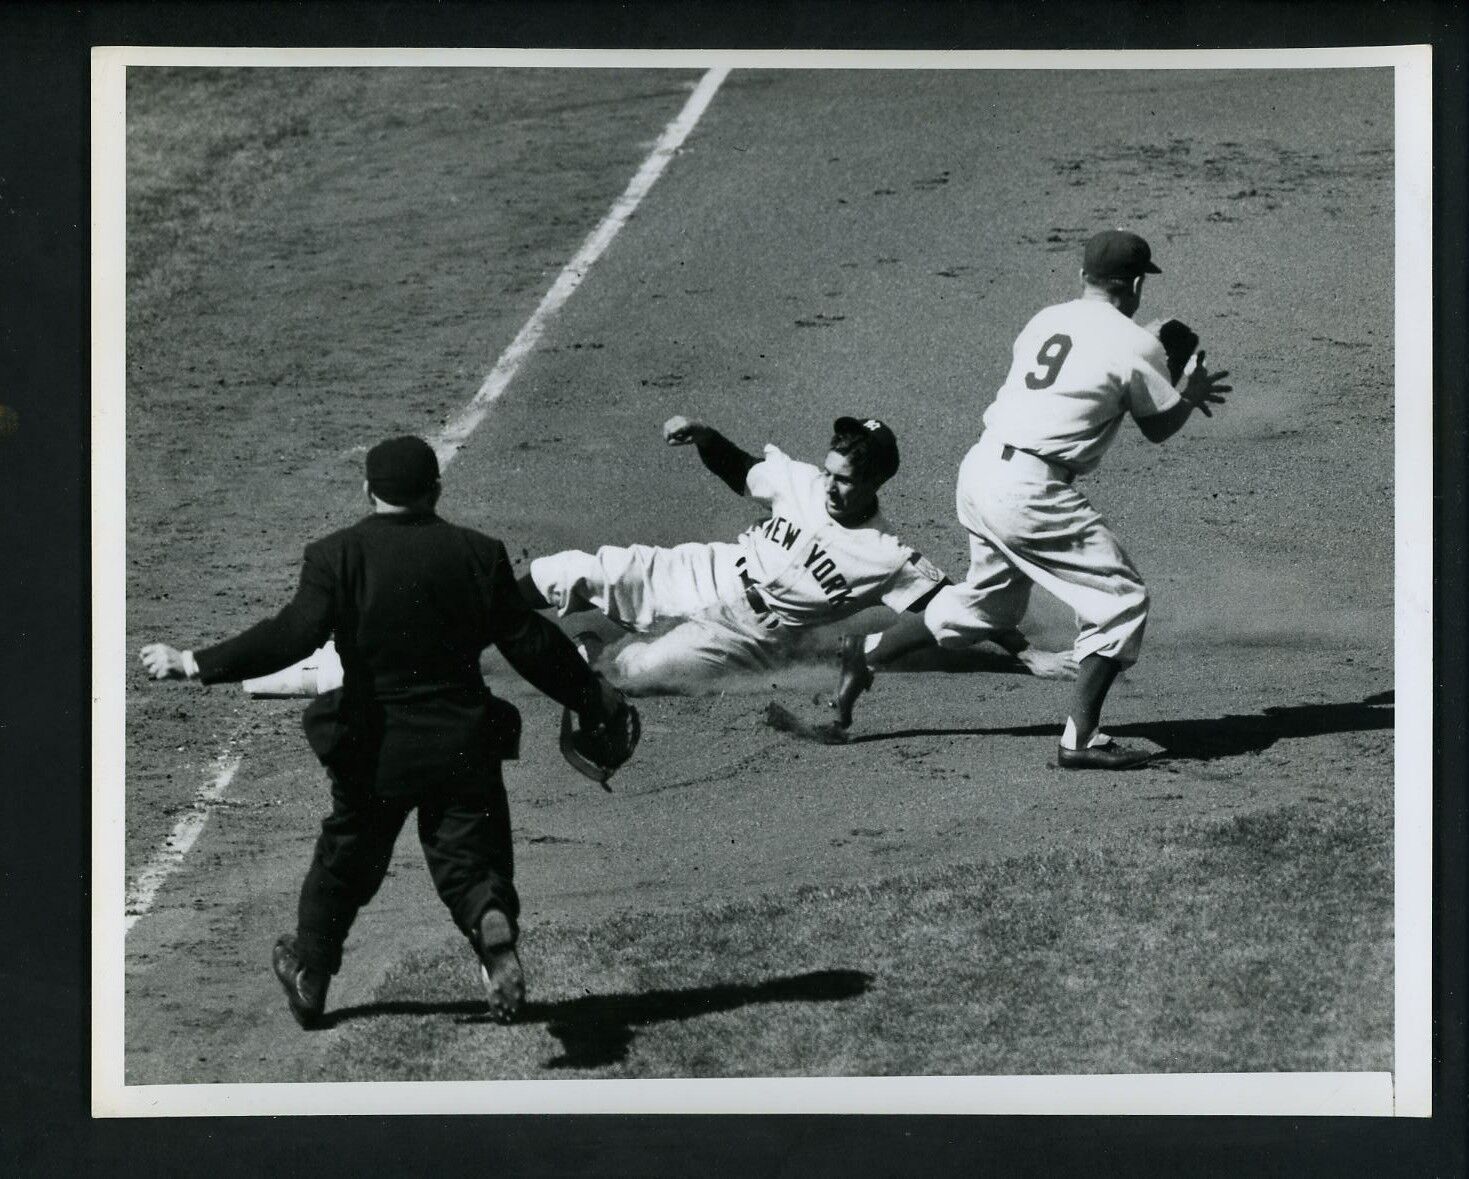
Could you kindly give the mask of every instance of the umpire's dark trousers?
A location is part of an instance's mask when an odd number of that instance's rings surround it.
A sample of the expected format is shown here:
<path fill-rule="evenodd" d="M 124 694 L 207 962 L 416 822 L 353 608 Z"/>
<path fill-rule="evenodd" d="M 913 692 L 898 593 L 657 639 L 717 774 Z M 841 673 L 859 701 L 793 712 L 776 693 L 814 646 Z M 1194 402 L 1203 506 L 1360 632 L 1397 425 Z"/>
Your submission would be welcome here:
<path fill-rule="evenodd" d="M 340 969 L 343 945 L 358 911 L 372 899 L 385 877 L 397 837 L 410 812 L 416 809 L 420 842 L 437 891 L 458 926 L 473 943 L 480 918 L 489 907 L 504 911 L 515 929 L 520 905 L 513 884 L 513 852 L 507 801 L 499 764 L 494 764 L 493 779 L 471 791 L 426 791 L 408 796 L 379 796 L 332 774 L 332 813 L 325 819 L 299 899 L 297 945 L 303 965 L 334 974 Z"/>

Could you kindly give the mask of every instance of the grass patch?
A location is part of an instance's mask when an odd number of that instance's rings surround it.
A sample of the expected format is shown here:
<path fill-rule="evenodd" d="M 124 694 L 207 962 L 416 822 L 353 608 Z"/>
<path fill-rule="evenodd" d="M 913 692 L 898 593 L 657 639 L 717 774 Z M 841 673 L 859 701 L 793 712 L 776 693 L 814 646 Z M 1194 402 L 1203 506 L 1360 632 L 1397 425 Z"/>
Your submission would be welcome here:
<path fill-rule="evenodd" d="M 329 1072 L 343 1079 L 788 1076 L 1389 1069 L 1392 1043 L 1392 854 L 1390 798 L 1306 806 L 1140 833 L 1124 846 L 1096 845 L 725 905 L 633 915 L 594 925 L 547 924 L 527 929 L 522 948 L 532 998 L 520 1023 L 506 1030 L 484 1022 L 476 970 L 462 942 L 407 960 L 384 983 L 374 1004 L 340 1013 Z"/>
<path fill-rule="evenodd" d="M 298 70 L 295 77 L 245 69 L 157 68 L 130 69 L 128 80 L 127 226 L 129 306 L 150 313 L 178 313 L 168 303 L 224 238 L 239 231 L 241 213 L 281 176 L 287 153 L 308 139 L 311 79 Z M 272 84 L 260 85 L 259 78 L 275 78 Z"/>

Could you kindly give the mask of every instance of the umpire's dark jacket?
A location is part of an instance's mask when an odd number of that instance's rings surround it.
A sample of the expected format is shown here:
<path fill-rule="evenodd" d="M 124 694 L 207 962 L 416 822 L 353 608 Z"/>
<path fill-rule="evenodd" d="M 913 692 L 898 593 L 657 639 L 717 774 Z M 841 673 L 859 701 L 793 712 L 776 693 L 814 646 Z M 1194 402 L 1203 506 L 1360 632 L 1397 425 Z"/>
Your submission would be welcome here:
<path fill-rule="evenodd" d="M 519 721 L 513 708 L 491 696 L 479 672 L 479 653 L 494 643 L 518 673 L 547 695 L 578 712 L 596 706 L 598 682 L 569 640 L 552 623 L 533 612 L 521 596 L 502 542 L 443 520 L 432 512 L 377 513 L 307 546 L 297 596 L 279 614 L 218 645 L 194 653 L 203 683 L 236 681 L 276 671 L 302 659 L 333 637 L 345 671 L 343 689 L 318 698 L 307 710 L 304 723 L 312 747 L 339 779 L 377 795 L 412 795 L 429 791 L 474 789 L 477 783 L 498 780 L 494 763 L 514 753 Z"/>

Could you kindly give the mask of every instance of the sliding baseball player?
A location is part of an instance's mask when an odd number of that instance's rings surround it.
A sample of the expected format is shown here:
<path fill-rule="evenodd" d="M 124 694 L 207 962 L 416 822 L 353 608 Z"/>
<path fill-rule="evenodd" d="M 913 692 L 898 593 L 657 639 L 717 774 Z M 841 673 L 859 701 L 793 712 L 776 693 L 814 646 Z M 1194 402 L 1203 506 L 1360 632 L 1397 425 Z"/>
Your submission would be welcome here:
<path fill-rule="evenodd" d="M 669 446 L 695 446 L 705 466 L 736 492 L 767 504 L 770 513 L 731 542 L 604 546 L 593 552 L 570 550 L 536 558 L 518 582 L 528 603 L 566 617 L 595 610 L 624 629 L 643 635 L 670 623 L 668 632 L 621 646 L 610 669 L 625 688 L 637 692 L 669 691 L 729 669 L 768 669 L 787 660 L 801 635 L 878 604 L 919 616 L 949 579 L 898 537 L 879 509 L 878 489 L 899 470 L 898 446 L 892 430 L 878 419 L 838 418 L 822 467 L 793 459 L 771 444 L 758 459 L 706 424 L 676 415 L 662 427 Z M 245 686 L 257 694 L 308 694 L 330 688 L 337 674 L 331 652 L 320 652 L 302 665 Z M 1032 648 L 1016 628 L 987 636 L 1012 653 L 1031 674 L 1066 679 L 1075 669 L 1064 656 Z M 589 628 L 577 638 L 590 663 L 599 659 L 603 643 Z"/>

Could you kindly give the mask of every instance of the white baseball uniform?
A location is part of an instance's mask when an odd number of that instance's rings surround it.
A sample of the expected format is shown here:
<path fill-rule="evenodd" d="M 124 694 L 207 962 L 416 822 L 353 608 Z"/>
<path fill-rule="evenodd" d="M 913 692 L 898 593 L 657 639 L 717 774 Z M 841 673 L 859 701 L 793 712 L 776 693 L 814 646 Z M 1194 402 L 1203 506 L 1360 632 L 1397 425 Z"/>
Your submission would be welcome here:
<path fill-rule="evenodd" d="M 1148 595 L 1141 577 L 1107 525 L 1071 480 L 1097 466 L 1127 413 L 1138 419 L 1169 410 L 1181 399 L 1168 379 L 1166 353 L 1156 338 L 1105 300 L 1083 298 L 1045 308 L 1032 318 L 1015 341 L 1010 372 L 984 417 L 984 434 L 961 463 L 956 496 L 958 516 L 970 534 L 970 567 L 965 584 L 945 587 L 928 606 L 924 620 L 942 647 L 965 646 L 994 631 L 1017 627 L 1027 608 L 1031 585 L 1038 584 L 1074 609 L 1080 631 L 1073 650 L 1078 660 L 1096 653 L 1129 665 L 1136 660 L 1147 618 Z"/>
<path fill-rule="evenodd" d="M 529 573 L 541 595 L 563 615 L 592 606 L 626 628 L 644 633 L 663 620 L 681 624 L 650 642 L 629 644 L 617 653 L 616 668 L 623 677 L 644 682 L 683 678 L 728 666 L 762 669 L 780 662 L 797 632 L 816 625 L 831 623 L 880 602 L 899 612 L 906 609 L 943 582 L 943 573 L 896 537 L 880 512 L 854 528 L 841 525 L 827 513 L 825 474 L 814 465 L 793 460 L 772 445 L 746 475 L 746 494 L 770 504 L 771 516 L 749 527 L 734 543 L 688 543 L 671 547 L 605 546 L 592 553 L 573 550 L 533 559 Z"/>

